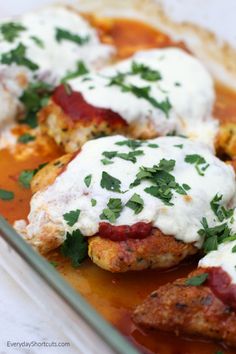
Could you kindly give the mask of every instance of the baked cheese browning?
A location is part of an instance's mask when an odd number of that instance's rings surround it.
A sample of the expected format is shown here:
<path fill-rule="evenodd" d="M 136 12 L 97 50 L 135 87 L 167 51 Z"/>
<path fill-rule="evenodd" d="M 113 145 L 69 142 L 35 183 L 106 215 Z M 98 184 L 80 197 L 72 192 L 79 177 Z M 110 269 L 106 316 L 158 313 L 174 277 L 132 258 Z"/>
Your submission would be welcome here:
<path fill-rule="evenodd" d="M 52 100 L 62 108 L 68 121 L 74 122 L 74 116 L 77 111 L 77 122 L 84 120 L 79 116 L 81 111 L 83 112 L 85 104 L 92 110 L 103 110 L 103 119 L 110 113 L 116 114 L 125 121 L 128 126 L 121 131 L 132 138 L 147 139 L 167 135 L 185 135 L 194 140 L 201 140 L 213 147 L 218 128 L 218 122 L 212 118 L 212 111 L 214 100 L 214 91 L 213 82 L 209 74 L 199 61 L 180 49 L 175 48 L 155 49 L 136 53 L 133 57 L 96 72 L 91 72 L 69 81 L 70 88 L 67 88 L 68 93 L 64 100 L 55 100 L 55 94 Z M 64 145 L 67 151 L 71 151 L 71 147 L 78 148 L 87 138 L 87 130 L 80 129 L 81 125 L 75 125 L 68 132 L 62 129 L 61 115 L 55 106 L 50 104 L 49 110 L 44 111 L 40 115 L 44 130 Z M 73 97 L 72 109 L 66 109 L 66 101 L 68 106 Z M 119 126 L 113 129 L 119 133 Z M 110 121 L 111 126 L 113 120 L 111 116 Z M 98 135 L 100 129 L 96 127 Z M 81 95 L 84 102 L 81 102 Z"/>
<path fill-rule="evenodd" d="M 158 229 L 153 229 L 151 235 L 141 240 L 135 239 L 129 239 L 120 242 L 114 241 L 97 236 L 89 238 L 89 256 L 93 262 L 102 268 L 111 272 L 116 272 L 137 271 L 145 269 L 153 269 L 158 268 L 163 269 L 172 267 L 178 264 L 187 257 L 192 255 L 198 252 L 198 249 L 191 244 L 187 244 L 176 240 L 174 237 L 165 235 Z"/>
<path fill-rule="evenodd" d="M 218 135 L 217 134 L 216 147 L 218 155 L 223 157 L 223 158 L 227 157 L 232 158 L 236 157 L 236 124 L 234 123 L 227 123 L 227 122 L 221 124 Z"/>
<path fill-rule="evenodd" d="M 187 279 L 204 274 L 207 270 L 199 269 L 190 274 L 188 278 L 180 279 L 160 287 L 159 289 L 155 291 L 139 306 L 134 310 L 133 319 L 138 325 L 149 328 L 153 328 L 175 333 L 178 335 L 184 334 L 197 336 L 219 340 L 231 346 L 236 346 L 236 313 L 215 296 L 211 289 L 206 285 L 193 286 L 186 283 Z"/>

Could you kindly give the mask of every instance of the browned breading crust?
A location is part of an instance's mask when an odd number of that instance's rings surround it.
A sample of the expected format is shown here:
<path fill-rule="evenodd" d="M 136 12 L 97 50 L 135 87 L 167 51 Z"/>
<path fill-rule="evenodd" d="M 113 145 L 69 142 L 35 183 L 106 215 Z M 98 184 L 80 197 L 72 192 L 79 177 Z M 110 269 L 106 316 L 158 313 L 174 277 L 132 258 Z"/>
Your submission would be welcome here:
<path fill-rule="evenodd" d="M 54 182 L 57 176 L 65 169 L 67 164 L 70 162 L 74 155 L 72 154 L 67 154 L 49 163 L 43 168 L 36 173 L 31 182 L 31 190 L 33 194 L 41 190 L 42 190 Z"/>
<path fill-rule="evenodd" d="M 147 269 L 161 268 L 163 269 L 172 267 L 180 263 L 184 259 L 189 256 L 197 253 L 198 249 L 191 244 L 186 244 L 180 241 L 177 241 L 174 237 L 165 235 L 159 229 L 153 229 L 152 234 L 144 239 L 130 239 L 118 242 L 107 239 L 97 236 L 89 238 L 89 255 L 93 262 L 102 268 L 112 272 L 122 272 Z"/>
<path fill-rule="evenodd" d="M 179 334 L 195 335 L 218 340 L 222 340 L 230 346 L 236 346 L 236 314 L 233 310 L 218 299 L 207 285 L 195 286 L 186 285 L 186 277 L 171 283 L 161 286 L 158 290 L 153 292 L 141 305 L 136 308 L 133 315 L 133 319 L 138 325 L 150 328 L 154 328 Z M 203 269 L 199 269 L 189 275 L 189 278 L 207 271 Z"/>
<path fill-rule="evenodd" d="M 127 126 L 120 124 L 113 126 L 108 124 L 106 120 L 98 123 L 96 117 L 89 119 L 89 122 L 81 121 L 73 122 L 69 116 L 63 112 L 60 106 L 55 103 L 51 100 L 48 105 L 43 108 L 38 114 L 40 126 L 43 132 L 53 138 L 58 145 L 63 147 L 65 151 L 69 153 L 77 151 L 83 144 L 89 140 L 93 139 L 97 137 L 102 136 L 118 134 L 126 134 Z"/>

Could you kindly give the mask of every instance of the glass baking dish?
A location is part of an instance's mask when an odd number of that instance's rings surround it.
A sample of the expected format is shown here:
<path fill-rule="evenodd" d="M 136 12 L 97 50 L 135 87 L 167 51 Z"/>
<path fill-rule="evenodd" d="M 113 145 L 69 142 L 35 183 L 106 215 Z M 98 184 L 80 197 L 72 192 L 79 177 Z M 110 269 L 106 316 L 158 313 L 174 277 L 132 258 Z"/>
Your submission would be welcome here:
<path fill-rule="evenodd" d="M 25 242 L 4 219 L 0 216 L 0 263 L 6 272 L 10 273 L 11 277 L 23 288 L 41 309 L 46 311 L 48 316 L 56 320 L 57 325 L 60 327 L 74 347 L 78 349 L 77 353 L 83 353 L 87 354 L 98 353 L 121 353 L 134 354 L 139 352 L 92 308 L 81 295 L 73 290 L 68 283 L 64 281 L 58 272 L 43 258 L 38 254 L 29 246 Z M 80 1 L 70 1 L 74 5 L 78 4 L 78 9 L 84 11 L 94 10 L 98 15 L 136 17 L 155 25 L 155 17 L 148 13 L 148 1 L 129 1 L 123 0 L 119 1 L 105 0 L 82 0 Z M 221 38 L 231 40 L 233 31 L 230 26 L 234 24 L 233 19 L 228 21 L 222 33 L 222 23 L 217 20 L 217 14 L 221 14 L 222 10 L 221 1 L 214 1 L 215 16 L 211 17 L 207 24 L 207 17 L 203 17 L 203 8 L 195 6 L 196 1 L 184 0 L 181 5 L 179 2 L 179 8 L 185 9 L 183 12 L 179 11 L 181 20 L 186 20 L 189 16 L 189 21 L 202 22 L 199 24 L 205 26 L 209 24 L 210 29 L 219 34 Z M 47 0 L 40 1 L 30 0 L 24 1 L 23 4 L 15 0 L 10 0 L 7 3 L 0 5 L 1 12 L 0 17 L 14 15 L 54 2 Z M 132 2 L 137 3 L 145 3 L 147 12 L 143 11 L 131 12 Z M 236 13 L 230 8 L 236 5 L 234 1 L 227 0 L 224 4 L 229 13 Z M 206 13 L 212 6 L 213 1 L 209 1 L 204 4 Z M 166 4 L 167 8 L 178 1 L 163 0 L 162 2 Z M 231 43 L 236 46 L 236 42 Z"/>
<path fill-rule="evenodd" d="M 90 354 L 99 353 L 107 354 L 120 353 L 138 354 L 138 351 L 130 344 L 84 300 L 80 294 L 75 292 L 62 278 L 56 270 L 42 257 L 33 250 L 14 230 L 0 215 L 0 263 L 5 271 L 9 273 L 13 279 L 17 282 L 42 310 L 46 310 L 47 316 L 54 320 L 66 336 L 71 344 L 78 349 L 78 353 Z"/>

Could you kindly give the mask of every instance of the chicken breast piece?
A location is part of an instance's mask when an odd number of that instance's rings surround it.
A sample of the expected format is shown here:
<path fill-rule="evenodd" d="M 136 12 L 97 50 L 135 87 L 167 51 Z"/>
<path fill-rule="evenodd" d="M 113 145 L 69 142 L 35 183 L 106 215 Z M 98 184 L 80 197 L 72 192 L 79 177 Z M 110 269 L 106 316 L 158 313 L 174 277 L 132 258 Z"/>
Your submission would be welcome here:
<path fill-rule="evenodd" d="M 223 341 L 230 346 L 236 346 L 236 314 L 230 307 L 226 305 L 214 295 L 210 288 L 206 285 L 196 286 L 186 285 L 187 277 L 162 286 L 157 290 L 150 294 L 143 304 L 137 307 L 133 315 L 133 319 L 138 325 L 176 333 L 177 335 L 181 334 L 194 335 Z M 199 268 L 198 270 L 190 274 L 188 278 L 204 273 L 206 270 Z"/>
<path fill-rule="evenodd" d="M 153 229 L 152 234 L 144 239 L 129 239 L 125 241 L 119 241 L 121 242 L 114 241 L 97 236 L 89 238 L 89 255 L 93 262 L 102 268 L 111 272 L 117 272 L 136 271 L 151 268 L 149 269 L 160 268 L 170 268 L 180 263 L 185 258 L 198 252 L 198 249 L 191 244 L 186 244 L 173 238 L 175 237 L 164 235 L 159 229 Z"/>
<path fill-rule="evenodd" d="M 140 270 L 150 268 L 168 268 L 180 263 L 185 258 L 198 252 L 198 249 L 191 244 L 186 244 L 177 240 L 171 236 L 166 236 L 157 229 L 153 229 L 152 235 L 142 240 L 134 239 L 130 239 L 126 241 L 117 242 L 97 236 L 89 238 L 89 256 L 95 264 L 102 268 L 112 272 L 124 272 L 133 270 Z M 45 188 L 54 182 L 56 178 L 63 170 L 69 161 L 73 158 L 73 154 L 67 154 L 48 164 L 35 175 L 31 183 L 31 187 L 33 194 Z M 59 246 L 58 242 L 59 238 L 52 235 L 52 231 L 58 231 L 53 229 L 47 231 L 49 235 L 43 237 L 40 249 L 41 253 L 47 253 L 48 249 L 52 247 L 55 248 Z"/>
<path fill-rule="evenodd" d="M 118 125 L 113 123 L 118 121 L 123 122 L 122 133 L 136 139 L 147 139 L 170 134 L 184 135 L 194 140 L 205 142 L 213 148 L 215 139 L 218 129 L 218 123 L 212 116 L 212 112 L 215 96 L 212 78 L 201 63 L 193 57 L 182 50 L 174 48 L 155 49 L 138 52 L 128 59 L 122 61 L 95 72 L 90 72 L 68 81 L 69 86 L 63 89 L 63 86 L 58 87 L 54 93 L 50 104 L 40 115 L 40 119 L 43 129 L 68 151 L 72 151 L 77 148 L 93 134 L 98 135 L 102 132 L 107 134 L 120 132 Z M 99 124 L 106 121 L 110 128 L 109 131 Z M 64 118 L 60 113 L 62 109 Z"/>

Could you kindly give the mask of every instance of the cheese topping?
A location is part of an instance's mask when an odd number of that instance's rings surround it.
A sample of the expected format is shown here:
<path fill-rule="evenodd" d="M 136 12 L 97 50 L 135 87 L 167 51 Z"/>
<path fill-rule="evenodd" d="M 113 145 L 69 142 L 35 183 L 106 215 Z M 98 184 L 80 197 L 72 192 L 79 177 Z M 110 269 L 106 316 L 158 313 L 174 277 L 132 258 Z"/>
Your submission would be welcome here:
<path fill-rule="evenodd" d="M 63 6 L 53 6 L 34 13 L 30 13 L 15 19 L 10 19 L 0 22 L 0 82 L 9 93 L 13 96 L 12 100 L 21 96 L 29 81 L 41 80 L 49 83 L 53 85 L 57 84 L 67 75 L 78 71 L 80 61 L 84 63 L 88 69 L 99 67 L 113 55 L 114 50 L 110 45 L 101 44 L 98 36 L 96 32 L 78 13 Z M 0 120 L 6 119 L 7 116 L 1 113 Z"/>
<path fill-rule="evenodd" d="M 169 133 L 183 134 L 194 139 L 199 139 L 213 146 L 218 127 L 217 121 L 213 119 L 211 115 L 215 97 L 212 79 L 204 67 L 199 61 L 182 50 L 175 48 L 149 50 L 137 53 L 131 58 L 87 76 L 75 79 L 69 82 L 73 89 L 82 93 L 85 100 L 93 106 L 110 109 L 117 113 L 129 123 L 137 123 L 150 122 L 158 135 L 165 135 Z"/>
<path fill-rule="evenodd" d="M 222 194 L 221 204 L 227 209 L 233 203 L 236 189 L 234 172 L 231 166 L 224 163 L 214 156 L 206 145 L 177 137 L 165 137 L 144 141 L 128 140 L 122 136 L 113 136 L 90 141 L 85 144 L 80 152 L 67 166 L 64 172 L 57 177 L 54 183 L 43 190 L 36 193 L 31 199 L 31 210 L 28 217 L 29 223 L 22 231 L 22 222 L 18 222 L 15 226 L 21 233 L 26 234 L 28 239 L 36 238 L 40 235 L 52 233 L 51 229 L 60 234 L 61 242 L 65 239 L 66 233 L 78 229 L 86 236 L 92 236 L 98 232 L 100 222 L 106 222 L 116 225 L 132 225 L 138 222 L 152 223 L 154 227 L 159 228 L 164 234 L 172 235 L 177 239 L 189 243 L 193 242 L 197 247 L 201 247 L 203 239 L 197 232 L 202 228 L 201 222 L 204 215 L 211 226 L 217 225 L 217 221 L 210 204 L 216 194 Z"/>

